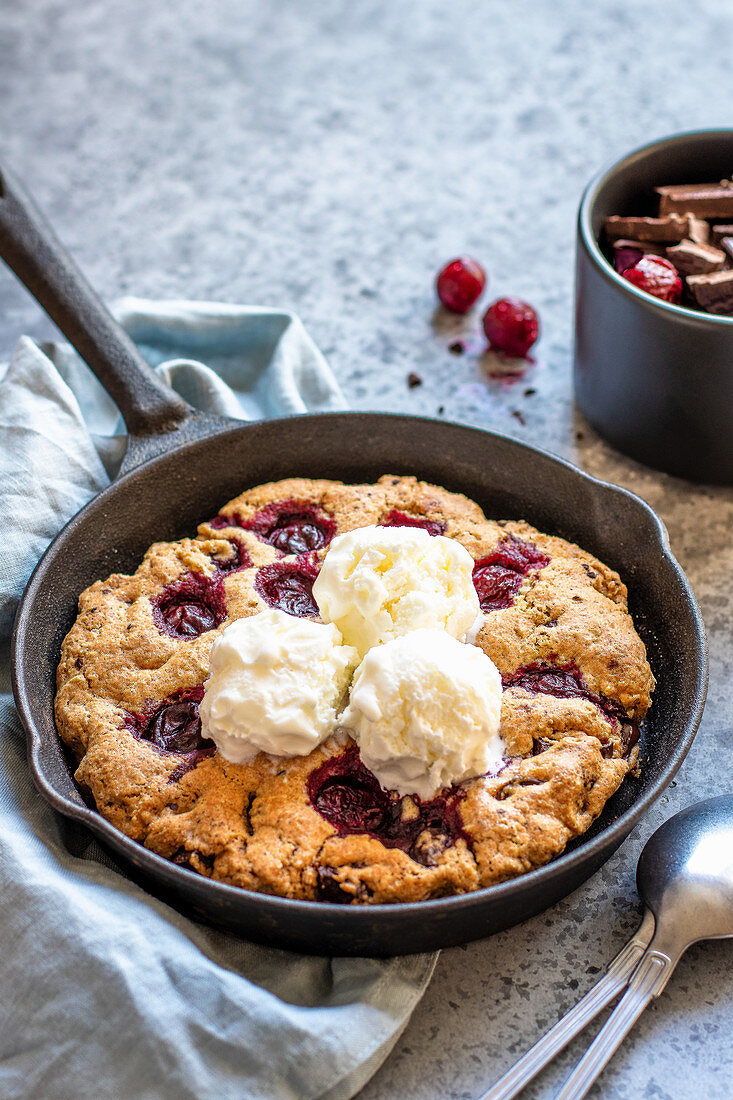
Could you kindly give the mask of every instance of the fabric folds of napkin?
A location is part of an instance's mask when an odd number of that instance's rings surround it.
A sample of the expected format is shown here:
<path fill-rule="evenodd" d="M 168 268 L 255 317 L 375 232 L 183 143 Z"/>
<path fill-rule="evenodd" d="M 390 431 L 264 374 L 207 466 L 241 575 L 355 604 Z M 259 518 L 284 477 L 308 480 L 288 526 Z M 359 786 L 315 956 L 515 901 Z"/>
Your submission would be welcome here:
<path fill-rule="evenodd" d="M 0 1095 L 6 1100 L 52 1096 L 57 1100 L 87 1095 L 101 1100 L 210 1098 L 343 1100 L 354 1095 L 387 1057 L 431 978 L 435 954 L 390 960 L 322 958 L 292 954 L 251 944 L 192 922 L 130 882 L 87 832 L 56 815 L 34 789 L 26 761 L 24 739 L 9 691 L 8 636 L 19 597 L 38 558 L 59 529 L 85 503 L 110 482 L 124 453 L 124 438 L 117 410 L 88 369 L 65 344 L 39 345 L 24 336 L 0 378 L 0 476 L 3 528 L 0 544 L 0 689 L 0 938 Z M 207 303 L 124 300 L 115 314 L 162 377 L 194 407 L 243 419 L 345 408 L 343 397 L 326 363 L 296 317 L 283 311 Z"/>

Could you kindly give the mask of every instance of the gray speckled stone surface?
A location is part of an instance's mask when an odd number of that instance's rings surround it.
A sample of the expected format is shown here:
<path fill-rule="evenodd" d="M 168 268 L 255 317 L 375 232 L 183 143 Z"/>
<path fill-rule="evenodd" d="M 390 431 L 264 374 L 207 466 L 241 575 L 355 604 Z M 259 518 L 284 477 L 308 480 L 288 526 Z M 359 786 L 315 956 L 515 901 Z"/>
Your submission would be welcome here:
<path fill-rule="evenodd" d="M 711 691 L 700 734 L 674 786 L 601 873 L 563 903 L 525 925 L 478 944 L 442 953 L 432 985 L 394 1052 L 362 1094 L 365 1100 L 474 1097 L 586 990 L 634 928 L 640 912 L 634 886 L 635 857 L 654 826 L 680 806 L 731 787 L 732 490 L 694 487 L 634 465 L 606 447 L 573 413 L 570 377 L 574 216 L 583 183 L 604 161 L 650 138 L 675 130 L 730 123 L 733 8 L 708 0 L 691 7 L 681 0 L 648 3 L 521 0 L 517 3 L 366 0 L 362 3 L 228 0 L 206 5 L 190 0 L 129 0 L 124 4 L 81 4 L 70 0 L 1 0 L 0 101 L 3 105 L 2 154 L 27 181 L 96 286 L 107 296 L 200 297 L 295 308 L 328 356 L 353 406 L 435 414 L 507 432 L 571 458 L 593 473 L 632 488 L 659 510 L 702 604 L 711 643 Z M 661 1000 L 649 1009 L 592 1093 L 605 1098 L 731 1096 L 733 944 L 719 941 L 690 950 Z M 525 295 L 540 311 L 544 330 L 534 366 L 521 384 L 487 382 L 478 356 L 448 354 L 450 324 L 433 314 L 432 276 L 443 261 L 464 250 L 479 256 L 491 274 L 491 292 Z M 46 336 L 50 329 L 24 291 L 0 271 L 0 355 L 7 356 L 20 332 Z M 583 1044 L 577 1042 L 526 1095 L 550 1097 Z M 408 391 L 409 371 L 420 373 L 424 385 Z"/>

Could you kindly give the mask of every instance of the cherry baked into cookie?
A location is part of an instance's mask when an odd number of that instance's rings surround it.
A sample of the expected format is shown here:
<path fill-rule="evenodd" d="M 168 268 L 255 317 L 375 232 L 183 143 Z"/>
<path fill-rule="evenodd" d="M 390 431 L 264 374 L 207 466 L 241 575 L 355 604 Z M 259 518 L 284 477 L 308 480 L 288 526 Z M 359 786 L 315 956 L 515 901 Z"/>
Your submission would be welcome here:
<path fill-rule="evenodd" d="M 639 727 L 650 705 L 654 679 L 628 610 L 626 587 L 615 572 L 578 547 L 519 522 L 494 521 L 466 497 L 409 477 L 385 476 L 371 486 L 295 478 L 252 488 L 228 503 L 191 538 L 151 546 L 136 572 L 96 582 L 80 596 L 78 617 L 62 645 L 55 710 L 58 732 L 79 761 L 74 777 L 100 813 L 126 834 L 155 852 L 202 875 L 247 889 L 294 898 L 346 903 L 409 902 L 466 892 L 503 881 L 546 863 L 589 827 L 627 775 L 637 768 Z"/>

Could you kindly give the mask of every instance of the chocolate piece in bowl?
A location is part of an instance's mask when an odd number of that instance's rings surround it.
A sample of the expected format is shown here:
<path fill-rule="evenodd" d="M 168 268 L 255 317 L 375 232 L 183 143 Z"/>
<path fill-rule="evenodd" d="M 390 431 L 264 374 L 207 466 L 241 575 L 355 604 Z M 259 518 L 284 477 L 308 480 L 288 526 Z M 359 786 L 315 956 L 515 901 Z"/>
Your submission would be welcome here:
<path fill-rule="evenodd" d="M 733 237 L 733 224 L 730 223 L 726 224 L 713 224 L 711 228 L 712 243 L 717 246 L 722 247 L 722 240 L 726 237 Z"/>
<path fill-rule="evenodd" d="M 660 186 L 654 189 L 660 196 L 659 214 L 661 218 L 667 215 L 695 214 L 698 218 L 724 218 L 733 217 L 733 181 L 723 180 L 718 183 Z"/>
<path fill-rule="evenodd" d="M 688 236 L 691 241 L 698 244 L 707 244 L 710 240 L 710 226 L 707 221 L 690 213 L 688 217 L 689 227 L 689 231 Z"/>
<path fill-rule="evenodd" d="M 664 242 L 676 242 L 687 238 L 690 233 L 690 223 L 687 216 L 681 216 L 675 213 L 664 217 L 655 218 L 649 217 L 630 217 L 610 216 L 605 219 L 604 226 L 609 239 L 629 238 L 641 241 Z"/>
<path fill-rule="evenodd" d="M 687 286 L 698 306 L 710 313 L 721 315 L 733 315 L 733 270 L 723 270 L 715 273 L 691 276 L 687 280 Z"/>
<path fill-rule="evenodd" d="M 727 262 L 726 266 L 730 266 L 733 261 L 733 233 L 729 236 L 723 237 L 720 241 L 720 246 L 726 255 Z"/>
<path fill-rule="evenodd" d="M 691 275 L 706 274 L 720 270 L 724 266 L 726 259 L 726 253 L 721 249 L 705 244 L 699 244 L 689 240 L 683 240 L 678 245 L 667 247 L 666 256 L 683 276 Z"/>
<path fill-rule="evenodd" d="M 657 186 L 653 189 L 659 196 L 658 217 L 606 216 L 603 222 L 607 239 L 612 249 L 612 255 L 607 254 L 617 272 L 646 292 L 675 304 L 681 300 L 682 286 L 670 293 L 644 274 L 646 263 L 660 257 L 673 264 L 677 273 L 685 279 L 685 303 L 692 308 L 719 315 L 730 313 L 728 279 L 689 284 L 689 279 L 718 274 L 733 269 L 733 181 L 724 179 L 717 183 L 707 183 Z M 730 224 L 721 222 L 713 227 L 707 219 L 731 217 Z M 620 235 L 629 230 L 629 236 Z M 637 267 L 641 273 L 637 279 Z"/>
<path fill-rule="evenodd" d="M 733 265 L 720 241 L 733 233 L 733 216 L 721 212 L 733 206 L 733 129 L 677 135 L 654 142 L 627 155 L 589 182 L 580 208 L 576 278 L 575 392 L 579 408 L 598 431 L 623 452 L 640 461 L 678 476 L 719 484 L 733 484 L 733 447 L 730 430 L 730 410 L 733 399 L 733 329 L 730 324 L 730 275 Z M 629 269 L 618 272 L 614 244 L 618 237 L 619 217 L 654 216 L 658 222 L 674 215 L 688 220 L 689 231 L 678 241 L 667 241 L 664 258 L 679 270 L 684 286 L 679 308 L 669 309 L 645 293 L 633 293 L 629 273 L 654 259 L 648 254 Z M 693 271 L 701 254 L 690 248 L 690 244 L 710 245 L 727 255 L 718 271 Z M 624 341 L 624 356 L 617 355 L 619 339 Z M 625 240 L 641 240 L 639 235 L 629 234 Z M 688 241 L 676 255 L 674 247 Z"/>

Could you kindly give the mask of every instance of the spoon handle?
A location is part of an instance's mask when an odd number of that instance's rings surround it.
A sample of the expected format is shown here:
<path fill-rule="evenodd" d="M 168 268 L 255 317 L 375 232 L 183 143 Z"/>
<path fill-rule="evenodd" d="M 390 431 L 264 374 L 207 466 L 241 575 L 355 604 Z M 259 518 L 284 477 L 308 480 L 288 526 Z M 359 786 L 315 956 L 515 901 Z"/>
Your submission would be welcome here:
<path fill-rule="evenodd" d="M 577 1004 L 550 1029 L 530 1050 L 525 1053 L 495 1085 L 482 1095 L 478 1100 L 511 1100 L 593 1019 L 625 988 L 651 940 L 654 933 L 655 921 L 652 913 L 646 909 L 642 923 L 635 935 L 610 964 L 606 973 Z"/>
<path fill-rule="evenodd" d="M 626 992 L 601 1030 L 557 1095 L 556 1100 L 581 1100 L 613 1055 L 633 1025 L 650 1002 L 662 992 L 678 960 L 659 950 L 655 950 L 652 943 L 634 973 Z"/>

